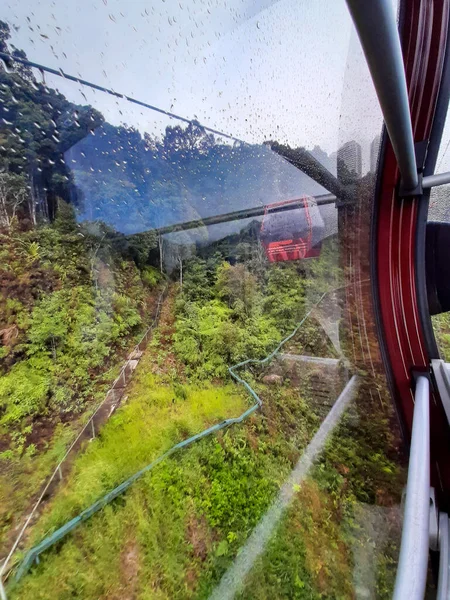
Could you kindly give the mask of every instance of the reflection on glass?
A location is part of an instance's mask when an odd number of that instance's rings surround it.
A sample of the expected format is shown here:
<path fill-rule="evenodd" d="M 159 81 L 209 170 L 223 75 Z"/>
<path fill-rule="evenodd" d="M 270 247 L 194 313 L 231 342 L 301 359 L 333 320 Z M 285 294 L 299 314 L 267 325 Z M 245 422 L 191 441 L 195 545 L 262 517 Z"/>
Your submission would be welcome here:
<path fill-rule="evenodd" d="M 371 302 L 369 230 L 382 122 L 366 66 L 343 3 L 206 4 L 199 14 L 183 3 L 121 5 L 105 1 L 100 7 L 65 3 L 33 10 L 22 3 L 8 7 L 0 24 L 0 224 L 1 247 L 0 358 L 1 557 L 6 557 L 28 515 L 33 515 L 5 572 L 11 598 L 107 597 L 176 598 L 241 597 L 249 598 L 390 597 L 398 548 L 400 498 L 404 475 L 399 460 L 400 441 L 384 379 Z M 332 428 L 313 465 L 302 470 L 315 435 L 331 418 Z M 60 536 L 61 528 L 81 513 L 88 523 L 73 522 Z M 119 90 L 142 104 L 117 96 Z M 237 573 L 233 586 L 227 584 L 230 573 Z M 27 59 L 43 65 L 41 70 L 28 64 Z M 343 410 L 334 417 L 337 398 Z M 305 36 L 299 52 L 298 32 Z"/>

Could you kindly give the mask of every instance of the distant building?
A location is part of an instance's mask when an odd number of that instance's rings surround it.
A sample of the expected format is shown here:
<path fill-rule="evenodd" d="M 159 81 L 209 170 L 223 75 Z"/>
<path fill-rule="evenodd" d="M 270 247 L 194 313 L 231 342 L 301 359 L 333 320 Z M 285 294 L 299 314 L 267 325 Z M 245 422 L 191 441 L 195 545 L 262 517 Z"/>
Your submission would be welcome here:
<path fill-rule="evenodd" d="M 370 150 L 370 170 L 372 173 L 376 173 L 379 152 L 380 146 L 380 139 L 381 141 L 380 135 L 377 135 L 373 140 L 371 143 Z"/>
<path fill-rule="evenodd" d="M 346 143 L 339 149 L 337 154 L 338 170 L 338 177 L 341 178 L 347 174 L 351 174 L 356 177 L 360 178 L 362 174 L 362 157 L 361 146 L 355 141 L 353 140 Z"/>

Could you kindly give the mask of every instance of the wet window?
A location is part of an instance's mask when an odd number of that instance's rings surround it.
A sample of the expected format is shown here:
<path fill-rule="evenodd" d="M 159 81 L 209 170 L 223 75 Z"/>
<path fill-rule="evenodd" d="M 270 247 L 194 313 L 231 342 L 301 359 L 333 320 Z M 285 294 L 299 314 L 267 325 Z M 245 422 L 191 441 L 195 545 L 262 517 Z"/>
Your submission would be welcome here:
<path fill-rule="evenodd" d="M 368 69 L 344 2 L 121 2 L 12 2 L 0 11 L 0 466 L 0 556 L 5 559 L 3 577 L 11 598 L 317 598 L 390 597 L 395 575 L 404 471 L 399 459 L 399 434 L 385 382 L 372 305 L 369 235 L 382 121 Z"/>
<path fill-rule="evenodd" d="M 446 362 L 450 361 L 450 302 L 444 281 L 446 278 L 445 274 L 447 249 L 450 232 L 450 185 L 444 185 L 431 188 L 428 213 L 427 234 L 427 276 L 428 301 L 432 319 L 432 323 L 435 336 L 441 356 Z M 443 132 L 437 160 L 435 172 L 440 173 L 450 171 L 450 136 L 449 121 L 447 117 Z"/>

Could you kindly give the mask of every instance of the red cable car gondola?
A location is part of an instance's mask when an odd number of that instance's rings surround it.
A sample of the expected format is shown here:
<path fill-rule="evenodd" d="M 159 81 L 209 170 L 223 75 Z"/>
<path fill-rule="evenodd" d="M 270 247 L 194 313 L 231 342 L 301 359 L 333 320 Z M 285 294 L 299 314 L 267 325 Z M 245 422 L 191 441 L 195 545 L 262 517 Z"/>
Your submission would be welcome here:
<path fill-rule="evenodd" d="M 315 199 L 310 196 L 303 196 L 299 198 L 266 205 L 260 233 L 262 244 L 269 262 L 276 262 L 297 260 L 318 257 L 320 253 L 324 229 L 324 223 Z"/>

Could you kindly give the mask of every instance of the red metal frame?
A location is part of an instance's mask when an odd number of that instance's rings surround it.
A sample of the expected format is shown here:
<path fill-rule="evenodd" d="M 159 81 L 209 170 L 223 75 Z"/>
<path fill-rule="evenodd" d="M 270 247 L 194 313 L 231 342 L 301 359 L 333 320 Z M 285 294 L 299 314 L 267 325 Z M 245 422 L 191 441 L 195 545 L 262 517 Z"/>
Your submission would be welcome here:
<path fill-rule="evenodd" d="M 382 177 L 378 202 L 378 216 L 375 237 L 377 252 L 377 264 L 378 298 L 387 360 L 393 383 L 395 399 L 407 433 L 411 433 L 414 400 L 413 391 L 413 371 L 428 371 L 430 362 L 425 343 L 416 297 L 416 280 L 417 248 L 416 244 L 417 204 L 421 198 L 407 198 L 402 200 L 398 196 L 399 172 L 392 148 L 388 140 L 383 163 L 380 167 Z M 414 138 L 415 142 L 429 139 L 442 75 L 443 62 L 447 39 L 449 0 L 432 1 L 428 0 L 407 0 L 404 5 L 402 40 Z M 441 502 L 448 505 L 450 497 L 450 430 L 439 398 L 433 398 L 431 405 L 431 453 L 432 483 L 440 493 Z"/>

